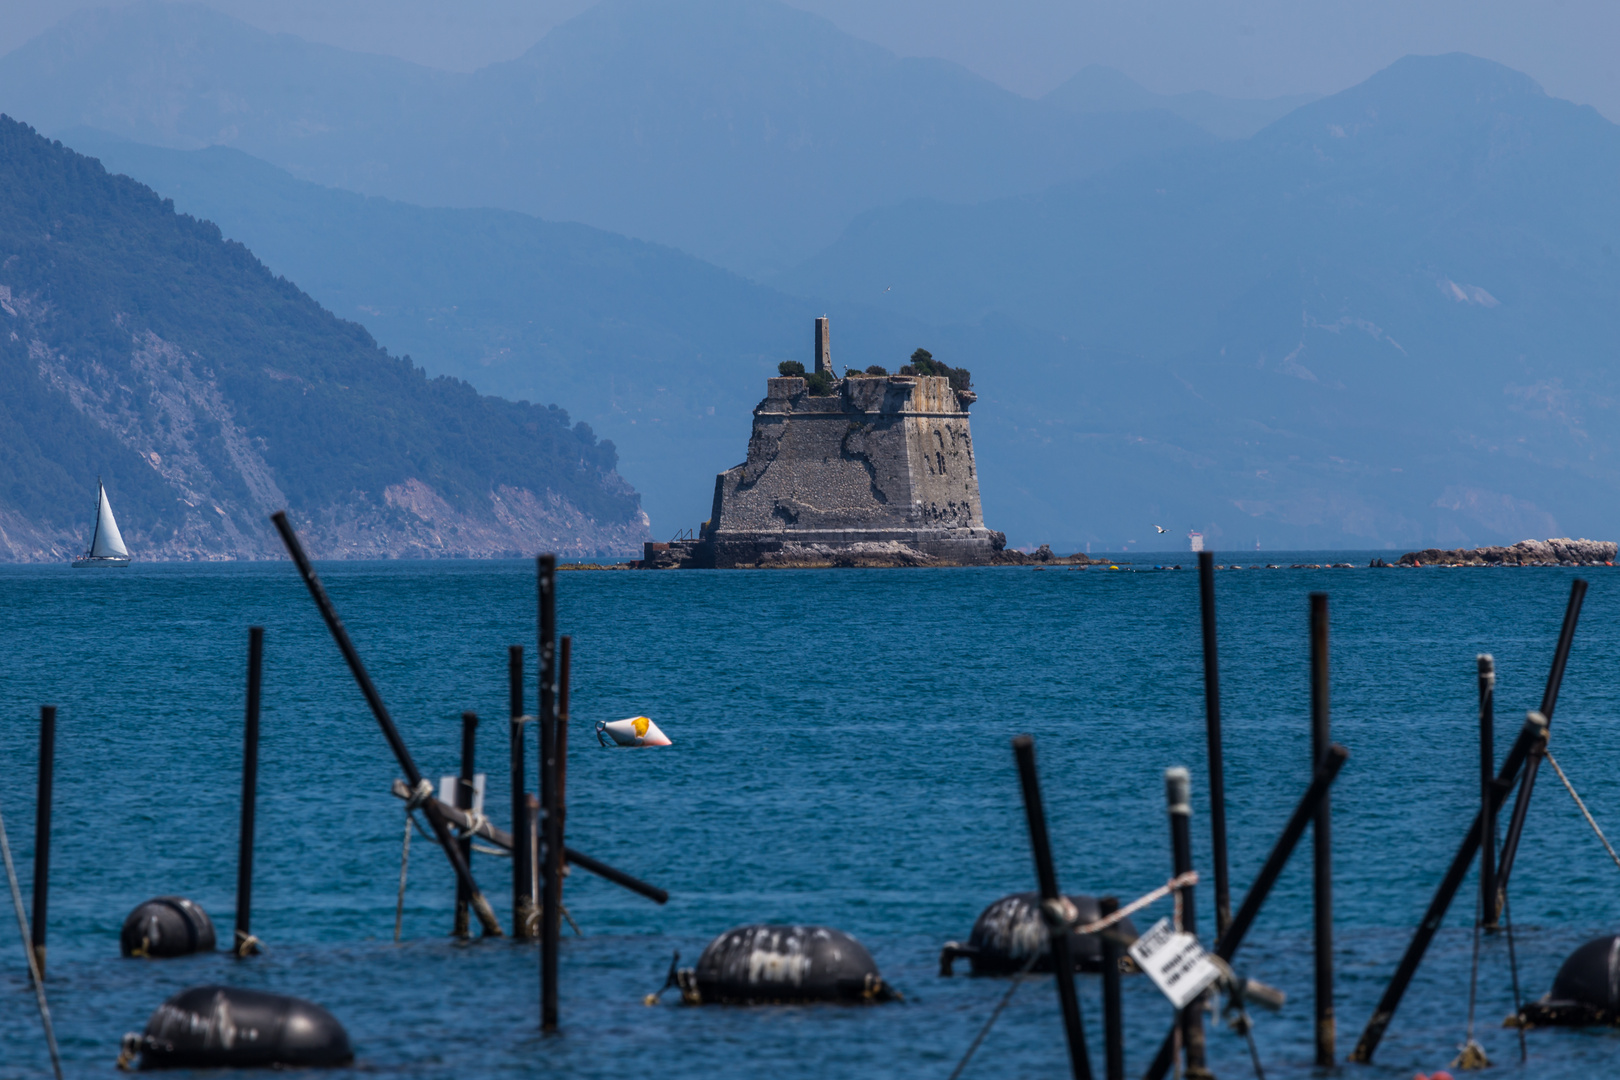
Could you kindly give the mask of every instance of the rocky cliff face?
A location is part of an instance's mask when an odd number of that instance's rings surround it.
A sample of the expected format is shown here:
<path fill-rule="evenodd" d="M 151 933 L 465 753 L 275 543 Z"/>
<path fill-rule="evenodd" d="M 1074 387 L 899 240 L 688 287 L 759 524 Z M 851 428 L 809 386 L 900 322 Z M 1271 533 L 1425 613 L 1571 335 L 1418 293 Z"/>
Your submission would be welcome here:
<path fill-rule="evenodd" d="M 636 554 L 648 536 L 638 497 L 616 472 L 616 450 L 558 408 L 484 397 L 457 379 L 429 379 L 406 358 L 391 357 L 360 327 L 337 319 L 207 223 L 180 215 L 149 190 L 0 116 L 0 560 L 57 562 L 82 553 L 90 536 L 97 477 L 103 482 L 135 559 L 251 559 L 282 556 L 267 515 L 286 507 L 317 557 L 489 557 L 555 551 L 563 555 Z"/>

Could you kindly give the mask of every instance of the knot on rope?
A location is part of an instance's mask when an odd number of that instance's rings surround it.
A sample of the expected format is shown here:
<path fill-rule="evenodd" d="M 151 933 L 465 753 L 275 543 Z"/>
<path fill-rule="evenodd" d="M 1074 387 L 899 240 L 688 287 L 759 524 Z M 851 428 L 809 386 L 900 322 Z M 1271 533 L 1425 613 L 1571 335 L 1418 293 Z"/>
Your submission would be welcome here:
<path fill-rule="evenodd" d="M 1050 929 L 1065 928 L 1072 927 L 1079 917 L 1078 910 L 1068 898 L 1060 896 L 1053 899 L 1042 901 L 1040 910 L 1043 919 Z"/>
<path fill-rule="evenodd" d="M 434 788 L 430 781 L 422 777 L 406 799 L 406 813 L 420 807 L 434 795 Z"/>
<path fill-rule="evenodd" d="M 132 1063 L 142 1048 L 142 1034 L 130 1032 L 125 1034 L 121 1040 L 120 1050 L 115 1066 L 122 1071 L 130 1071 Z"/>
<path fill-rule="evenodd" d="M 239 957 L 245 957 L 260 954 L 262 943 L 255 935 L 238 930 L 235 933 L 236 944 L 234 953 Z"/>

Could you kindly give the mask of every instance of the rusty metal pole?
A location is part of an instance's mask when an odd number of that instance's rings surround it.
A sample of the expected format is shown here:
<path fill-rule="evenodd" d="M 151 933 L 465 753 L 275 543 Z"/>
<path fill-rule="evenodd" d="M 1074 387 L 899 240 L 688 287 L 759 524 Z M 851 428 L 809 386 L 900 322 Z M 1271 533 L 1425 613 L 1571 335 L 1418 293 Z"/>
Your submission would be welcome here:
<path fill-rule="evenodd" d="M 1482 926 L 1489 931 L 1498 928 L 1496 877 L 1496 836 L 1497 816 L 1491 809 L 1495 774 L 1494 751 L 1494 692 L 1495 682 L 1494 659 L 1491 654 L 1481 653 L 1477 657 L 1480 754 L 1481 816 L 1482 821 L 1480 879 L 1482 907 Z"/>
<path fill-rule="evenodd" d="M 253 625 L 250 629 L 245 722 L 235 928 L 233 950 L 238 957 L 246 957 L 258 951 L 251 929 L 252 870 L 256 823 L 256 791 L 260 722 L 264 628 Z"/>
<path fill-rule="evenodd" d="M 473 711 L 464 711 L 461 716 L 461 754 L 460 771 L 453 804 L 459 809 L 470 812 L 474 806 L 475 784 L 475 759 L 477 716 Z M 469 938 L 468 895 L 466 884 L 458 880 L 453 925 L 453 937 Z M 463 858 L 471 866 L 472 834 L 469 830 L 459 842 Z"/>
<path fill-rule="evenodd" d="M 1184 767 L 1173 767 L 1165 771 L 1165 789 L 1171 832 L 1174 874 L 1179 876 L 1193 870 L 1190 829 L 1190 775 Z M 1179 1018 L 1187 1077 L 1191 1080 L 1208 1080 L 1213 1076 L 1207 1066 L 1205 1035 L 1203 1024 L 1204 995 L 1200 995 L 1181 1010 Z M 1184 886 L 1179 891 L 1181 911 L 1181 930 L 1196 937 L 1195 891 L 1193 886 Z"/>
<path fill-rule="evenodd" d="M 1124 1080 L 1125 1067 L 1120 962 L 1124 953 L 1118 941 L 1113 935 L 1116 928 L 1110 928 L 1100 934 L 1106 1066 L 1106 1080 Z M 1117 911 L 1120 905 L 1116 897 L 1106 896 L 1099 899 L 1099 917 L 1105 917 Z"/>
<path fill-rule="evenodd" d="M 47 933 L 49 865 L 54 774 L 54 751 L 57 707 L 43 704 L 40 709 L 40 733 L 39 738 L 32 907 L 31 948 L 36 957 L 39 976 L 43 980 L 45 970 Z"/>
<path fill-rule="evenodd" d="M 1210 782 L 1210 804 L 1217 935 L 1224 933 L 1231 920 L 1229 885 L 1222 743 L 1222 731 L 1213 562 L 1213 552 L 1199 552 L 1199 577 L 1205 693 L 1207 751 Z"/>
<path fill-rule="evenodd" d="M 1333 1067 L 1336 1057 L 1336 1029 L 1334 1009 L 1331 807 L 1331 792 L 1325 792 L 1317 808 L 1313 828 L 1314 851 L 1313 868 L 1315 995 L 1315 1064 L 1320 1068 Z M 1330 689 L 1328 595 L 1314 591 L 1310 596 L 1310 644 L 1311 670 L 1312 774 L 1330 746 Z"/>
<path fill-rule="evenodd" d="M 558 819 L 556 763 L 557 689 L 555 591 L 556 556 L 548 554 L 538 557 L 538 576 L 540 676 L 539 748 L 540 764 L 539 777 L 541 842 L 539 852 L 543 896 L 540 909 L 541 961 L 541 1030 L 552 1033 L 558 1027 L 558 971 L 561 844 L 557 831 Z"/>
<path fill-rule="evenodd" d="M 511 810 L 513 842 L 512 854 L 513 938 L 531 939 L 537 935 L 532 879 L 533 875 L 526 784 L 524 714 L 523 646 L 513 645 L 508 647 Z"/>

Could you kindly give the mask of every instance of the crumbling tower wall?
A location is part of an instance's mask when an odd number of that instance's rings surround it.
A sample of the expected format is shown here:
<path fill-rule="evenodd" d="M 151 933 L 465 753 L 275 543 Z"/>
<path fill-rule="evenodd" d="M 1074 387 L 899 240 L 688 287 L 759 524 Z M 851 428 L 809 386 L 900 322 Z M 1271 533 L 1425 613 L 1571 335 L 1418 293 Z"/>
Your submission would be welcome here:
<path fill-rule="evenodd" d="M 769 378 L 766 396 L 756 408 L 746 462 L 717 476 L 712 512 L 693 554 L 701 564 L 721 567 L 814 564 L 978 563 L 993 561 L 1006 539 L 984 525 L 968 412 L 977 395 L 953 388 L 945 376 L 853 376 L 837 381 L 830 396 L 813 396 L 804 377 Z M 817 370 L 831 370 L 826 319 L 816 319 Z"/>

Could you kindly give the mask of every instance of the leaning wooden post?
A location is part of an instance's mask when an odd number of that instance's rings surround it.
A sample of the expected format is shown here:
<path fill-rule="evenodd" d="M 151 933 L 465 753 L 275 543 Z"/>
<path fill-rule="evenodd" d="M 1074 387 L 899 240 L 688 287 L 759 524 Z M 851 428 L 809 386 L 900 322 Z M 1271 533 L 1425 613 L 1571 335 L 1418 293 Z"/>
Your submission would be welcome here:
<path fill-rule="evenodd" d="M 256 789 L 260 724 L 260 710 L 264 629 L 261 625 L 249 627 L 249 648 L 246 695 L 239 850 L 236 889 L 236 907 L 233 952 L 240 958 L 258 953 L 258 942 L 251 932 L 252 874 L 256 821 Z"/>
<path fill-rule="evenodd" d="M 1477 655 L 1481 803 L 1480 883 L 1482 906 L 1482 926 L 1489 931 L 1498 927 L 1497 893 L 1495 878 L 1496 835 L 1497 815 L 1491 811 L 1494 776 L 1494 657 L 1490 654 L 1482 653 Z"/>
<path fill-rule="evenodd" d="M 1313 831 L 1314 848 L 1313 871 L 1315 989 L 1315 1063 L 1320 1068 L 1333 1067 L 1336 1056 L 1336 1038 L 1334 1006 L 1331 809 L 1331 794 L 1325 792 L 1316 810 Z M 1310 596 L 1310 615 L 1312 772 L 1330 745 L 1330 708 L 1328 595 L 1314 591 Z"/>
<path fill-rule="evenodd" d="M 1586 580 L 1577 578 L 1572 581 L 1564 619 L 1539 711 L 1549 724 L 1556 704 L 1587 586 Z M 1496 880 L 1498 907 L 1507 887 L 1520 842 L 1542 754 L 1533 751 L 1527 761 L 1507 833 L 1502 845 Z"/>
<path fill-rule="evenodd" d="M 461 750 L 460 771 L 453 802 L 457 808 L 470 813 L 474 805 L 475 785 L 475 760 L 477 717 L 473 711 L 464 711 L 461 716 Z M 465 884 L 458 880 L 453 923 L 453 937 L 469 938 L 468 894 Z M 459 842 L 463 859 L 470 865 L 472 850 L 472 834 L 470 829 Z"/>
<path fill-rule="evenodd" d="M 1348 1060 L 1360 1064 L 1370 1063 L 1378 1046 L 1449 907 L 1464 879 L 1481 842 L 1483 819 L 1497 812 L 1535 745 L 1544 741 L 1547 729 L 1545 717 L 1530 711 L 1498 774 L 1490 795 L 1489 806 L 1478 813 L 1435 893 L 1398 966 Z"/>
<path fill-rule="evenodd" d="M 1174 874 L 1180 876 L 1193 870 L 1190 834 L 1190 775 L 1184 767 L 1173 767 L 1165 771 L 1165 791 L 1171 830 Z M 1203 1017 L 1204 995 L 1200 995 L 1181 1010 L 1179 1019 L 1186 1066 L 1185 1075 L 1193 1080 L 1212 1076 L 1207 1066 Z M 1196 937 L 1195 890 L 1189 884 L 1178 891 L 1181 923 L 1178 929 Z"/>
<path fill-rule="evenodd" d="M 536 936 L 533 875 L 525 762 L 523 648 L 520 644 L 508 648 L 511 812 L 513 842 L 512 855 L 513 937 L 521 939 L 530 939 Z"/>
<path fill-rule="evenodd" d="M 1118 939 L 1114 937 L 1115 927 L 1100 932 L 1106 1065 L 1106 1080 L 1124 1080 L 1124 1046 L 1120 963 L 1123 953 Z M 1117 911 L 1120 905 L 1116 897 L 1106 896 L 1099 899 L 1099 917 L 1105 917 Z"/>
<path fill-rule="evenodd" d="M 277 511 L 271 518 L 367 703 L 398 763 L 412 792 L 420 792 L 425 800 L 421 805 L 440 847 L 446 855 L 456 876 L 467 883 L 472 907 L 486 936 L 502 936 L 501 927 L 489 903 L 477 886 L 455 840 L 447 819 L 432 798 L 432 785 L 424 780 L 344 627 L 284 511 Z"/>
<path fill-rule="evenodd" d="M 555 555 L 546 554 L 538 559 L 540 679 L 539 734 L 541 825 L 540 866 L 543 892 L 540 911 L 541 957 L 541 1030 L 556 1031 L 558 1024 L 557 978 L 560 918 L 560 839 L 557 834 L 558 816 L 556 767 L 557 685 L 555 599 Z"/>
<path fill-rule="evenodd" d="M 1213 553 L 1199 552 L 1199 575 L 1206 715 L 1207 752 L 1210 781 L 1210 804 L 1217 933 L 1224 933 L 1231 920 L 1222 749 L 1222 723 L 1220 698 L 1213 562 Z"/>
<path fill-rule="evenodd" d="M 1349 755 L 1348 749 L 1335 743 L 1319 763 L 1311 783 L 1295 808 L 1257 877 L 1245 895 L 1226 932 L 1217 941 L 1214 953 L 1228 963 L 1234 958 L 1272 889 L 1313 818 L 1320 801 L 1327 793 Z M 1162 1041 L 1154 1061 L 1144 1075 L 1144 1080 L 1163 1080 L 1172 1066 L 1175 1025 Z"/>
<path fill-rule="evenodd" d="M 1012 743 L 1019 773 L 1042 904 L 1042 913 L 1047 925 L 1053 968 L 1074 1080 L 1091 1080 L 1091 1070 L 1073 975 L 1074 968 L 1069 927 L 1063 917 L 1071 908 L 1058 889 L 1036 771 L 1033 738 L 1027 734 L 1014 737 Z"/>
<path fill-rule="evenodd" d="M 32 904 L 31 948 L 35 955 L 40 979 L 44 977 L 45 969 L 47 933 L 49 865 L 54 771 L 54 751 L 56 720 L 56 706 L 42 705 L 40 715 Z"/>

